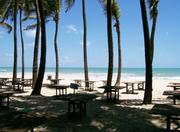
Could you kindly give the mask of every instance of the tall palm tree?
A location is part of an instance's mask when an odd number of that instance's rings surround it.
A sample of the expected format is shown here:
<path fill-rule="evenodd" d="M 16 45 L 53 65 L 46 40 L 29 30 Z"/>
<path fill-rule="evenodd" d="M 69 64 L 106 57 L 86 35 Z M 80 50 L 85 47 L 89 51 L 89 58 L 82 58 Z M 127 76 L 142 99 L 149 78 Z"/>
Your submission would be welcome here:
<path fill-rule="evenodd" d="M 145 52 L 146 71 L 146 79 L 145 90 L 143 103 L 146 104 L 151 104 L 152 102 L 152 73 L 153 75 L 152 66 L 154 50 L 154 40 L 155 30 L 156 20 L 157 14 L 155 16 L 155 19 L 152 20 L 154 21 L 153 23 L 151 35 L 150 37 L 149 33 L 149 29 L 148 24 L 147 13 L 146 9 L 145 0 L 140 0 L 141 11 L 142 17 L 143 26 L 144 36 Z M 150 5 L 150 9 L 151 8 L 154 10 L 156 10 L 156 14 L 157 12 L 157 8 L 158 0 L 151 0 L 149 1 Z M 154 7 L 155 9 L 153 9 Z"/>
<path fill-rule="evenodd" d="M 108 37 L 107 35 L 108 39 L 108 59 L 109 57 L 108 62 L 108 67 L 107 82 L 107 86 L 111 86 L 113 73 L 113 45 L 112 30 L 112 7 L 111 0 L 107 0 L 107 33 Z"/>
<path fill-rule="evenodd" d="M 18 3 L 19 7 L 20 15 L 19 19 L 20 25 L 20 35 L 21 39 L 22 53 L 22 61 L 21 59 L 22 63 L 22 80 L 24 80 L 24 41 L 23 37 L 22 24 L 22 18 L 23 4 L 24 4 L 23 1 L 21 1 Z"/>
<path fill-rule="evenodd" d="M 14 84 L 17 77 L 17 0 L 10 0 L 6 1 L 2 1 L 4 2 L 2 3 L 8 7 L 4 8 L 4 11 L 2 17 L 3 20 L 1 22 L 2 24 L 7 17 L 7 20 L 9 16 L 12 16 L 13 18 L 14 24 L 13 22 L 14 32 L 14 36 L 13 34 L 14 40 L 14 55 L 13 70 L 13 78 L 12 83 Z"/>
<path fill-rule="evenodd" d="M 116 12 L 112 9 L 114 5 L 115 8 L 115 1 L 113 0 L 114 1 L 108 0 L 99 0 L 99 1 L 103 8 L 106 14 L 107 18 L 107 29 L 108 45 L 108 67 L 107 82 L 107 86 L 111 86 L 112 85 L 113 69 L 113 55 L 114 57 L 113 53 L 114 55 L 113 50 L 113 45 L 112 30 L 112 15 L 115 15 L 111 12 L 115 12 L 114 13 Z M 105 91 L 106 93 L 106 90 Z"/>
<path fill-rule="evenodd" d="M 34 49 L 33 64 L 32 75 L 33 82 L 32 83 L 32 88 L 34 88 L 35 82 L 37 78 L 38 72 L 38 59 L 39 45 L 40 30 L 40 15 L 38 7 L 36 3 L 38 1 L 35 0 L 34 5 L 35 5 L 36 13 L 36 19 L 37 23 L 36 30 L 35 40 Z"/>
<path fill-rule="evenodd" d="M 41 26 L 41 51 L 40 64 L 38 74 L 37 79 L 36 81 L 32 92 L 31 95 L 40 95 L 42 84 L 44 76 L 46 63 L 46 31 L 45 18 L 44 9 L 43 5 L 42 0 L 36 0 L 36 2 L 37 8 L 40 14 Z"/>
<path fill-rule="evenodd" d="M 114 0 L 113 4 L 112 5 L 112 12 L 113 18 L 115 21 L 114 28 L 115 26 L 117 34 L 118 42 L 118 72 L 116 81 L 115 85 L 118 86 L 120 86 L 121 76 L 122 63 L 121 52 L 121 47 L 120 32 L 120 20 L 119 22 L 120 16 L 120 11 L 119 6 L 117 2 L 117 1 Z"/>
<path fill-rule="evenodd" d="M 14 0 L 13 3 L 13 9 L 14 7 L 13 12 L 14 26 L 14 56 L 13 71 L 13 79 L 12 83 L 14 84 L 16 80 L 17 76 L 17 0 Z"/>
<path fill-rule="evenodd" d="M 55 0 L 54 2 L 50 1 L 49 3 L 52 3 L 48 5 L 50 5 L 50 11 L 48 12 L 53 12 L 49 14 L 52 14 L 53 20 L 55 23 L 55 27 L 54 42 L 55 58 L 56 66 L 55 79 L 57 80 L 59 77 L 59 62 L 58 47 L 58 41 L 57 43 L 58 39 L 57 41 L 58 35 L 59 19 L 59 15 L 61 10 L 62 0 Z"/>
<path fill-rule="evenodd" d="M 84 65 L 84 73 L 86 83 L 88 80 L 89 82 L 88 68 L 87 53 L 87 28 L 86 17 L 85 0 L 82 0 L 82 8 L 83 22 L 83 51 Z M 66 0 L 66 3 L 67 7 L 66 12 L 72 7 L 75 1 L 76 0 Z M 89 87 L 89 83 L 84 84 L 87 86 L 85 87 Z"/>

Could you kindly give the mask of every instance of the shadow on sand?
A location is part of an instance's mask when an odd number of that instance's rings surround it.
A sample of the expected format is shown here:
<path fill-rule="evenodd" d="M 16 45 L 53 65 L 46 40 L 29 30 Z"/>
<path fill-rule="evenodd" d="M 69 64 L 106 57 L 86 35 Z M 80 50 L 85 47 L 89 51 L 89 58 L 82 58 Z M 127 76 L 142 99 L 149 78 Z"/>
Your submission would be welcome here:
<path fill-rule="evenodd" d="M 66 115 L 67 109 L 67 102 L 60 100 L 55 100 L 54 97 L 30 97 L 28 96 L 24 97 L 17 97 L 12 101 L 10 110 L 1 110 L 0 113 L 4 113 L 0 115 L 0 125 L 1 131 L 18 131 L 18 132 L 31 130 L 32 129 L 35 131 L 41 131 L 60 132 L 58 131 L 67 132 L 94 132 L 98 131 L 107 132 L 145 132 L 143 131 L 150 132 L 156 132 L 165 131 L 164 127 L 165 123 L 164 119 L 159 117 L 155 117 L 149 114 L 149 110 L 138 108 L 130 107 L 131 105 L 135 105 L 139 106 L 142 102 L 139 100 L 121 100 L 118 104 L 108 103 L 103 100 L 97 100 L 95 99 L 87 104 L 87 115 L 81 119 L 75 118 L 68 118 L 67 113 Z M 155 125 L 152 121 L 156 121 L 159 120 L 159 124 Z"/>

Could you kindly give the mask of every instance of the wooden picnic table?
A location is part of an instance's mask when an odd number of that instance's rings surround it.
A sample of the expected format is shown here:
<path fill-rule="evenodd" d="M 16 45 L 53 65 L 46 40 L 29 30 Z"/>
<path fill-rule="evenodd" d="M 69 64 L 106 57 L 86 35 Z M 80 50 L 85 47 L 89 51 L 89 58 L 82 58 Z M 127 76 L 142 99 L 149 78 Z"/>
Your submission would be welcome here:
<path fill-rule="evenodd" d="M 71 117 L 76 117 L 81 118 L 81 117 L 86 115 L 87 105 L 88 101 L 89 101 L 96 97 L 95 95 L 91 94 L 81 94 L 77 93 L 79 94 L 70 94 L 62 96 L 60 96 L 56 97 L 62 100 L 67 101 L 68 101 L 68 116 Z"/>
<path fill-rule="evenodd" d="M 180 99 L 180 91 L 176 90 L 172 91 L 165 91 L 164 90 L 163 95 L 172 95 L 173 97 L 173 103 L 175 106 L 176 102 L 176 99 Z"/>
<path fill-rule="evenodd" d="M 60 81 L 64 79 L 50 79 L 50 83 L 53 84 L 59 84 Z"/>
<path fill-rule="evenodd" d="M 119 100 L 119 94 L 120 96 L 119 92 L 120 93 L 119 91 L 124 88 L 126 87 L 124 86 L 106 86 L 108 85 L 99 87 L 97 88 L 100 88 L 104 89 L 106 93 L 106 97 L 108 97 L 105 99 L 109 100 L 113 100 L 114 101 Z M 114 92 L 114 97 L 112 93 Z"/>
<path fill-rule="evenodd" d="M 172 87 L 175 91 L 176 90 L 180 89 L 180 84 L 176 84 L 178 83 L 174 84 L 170 84 L 166 86 L 168 87 Z"/>
<path fill-rule="evenodd" d="M 123 82 L 126 86 L 126 94 L 134 94 L 134 88 L 135 82 Z"/>
<path fill-rule="evenodd" d="M 71 86 L 67 85 L 62 85 L 56 84 L 58 85 L 50 85 L 49 87 L 55 88 L 56 90 L 56 96 L 59 95 L 66 95 L 67 93 L 67 88 Z"/>
<path fill-rule="evenodd" d="M 135 81 L 135 82 L 137 85 L 137 89 L 140 90 L 144 90 L 145 88 L 145 81 Z"/>
<path fill-rule="evenodd" d="M 73 81 L 81 87 L 82 85 L 83 80 L 81 79 L 74 79 Z"/>
<path fill-rule="evenodd" d="M 5 103 L 7 104 L 5 106 L 8 107 L 9 107 L 10 97 L 11 96 L 15 93 L 12 91 L 8 91 L 6 90 L 2 91 L 1 89 L 0 94 L 0 107 L 4 106 L 3 104 L 3 101 L 7 101 Z"/>
<path fill-rule="evenodd" d="M 94 85 L 95 81 L 83 81 L 85 84 L 85 90 L 89 91 L 93 91 L 94 87 Z M 86 84 L 87 84 L 87 85 L 86 86 Z"/>
<path fill-rule="evenodd" d="M 152 114 L 156 114 L 166 116 L 167 130 L 167 132 L 171 131 L 171 122 L 173 122 L 177 126 L 174 131 L 178 131 L 178 130 L 180 127 L 180 121 L 179 123 L 180 119 L 180 105 L 176 105 L 160 104 L 155 104 L 151 111 L 149 112 Z"/>
<path fill-rule="evenodd" d="M 0 78 L 0 88 L 2 88 L 2 86 L 6 85 L 8 82 L 10 78 L 8 78 L 2 77 L 4 78 Z"/>
<path fill-rule="evenodd" d="M 100 80 L 103 82 L 103 86 L 106 86 L 107 84 L 107 80 Z"/>

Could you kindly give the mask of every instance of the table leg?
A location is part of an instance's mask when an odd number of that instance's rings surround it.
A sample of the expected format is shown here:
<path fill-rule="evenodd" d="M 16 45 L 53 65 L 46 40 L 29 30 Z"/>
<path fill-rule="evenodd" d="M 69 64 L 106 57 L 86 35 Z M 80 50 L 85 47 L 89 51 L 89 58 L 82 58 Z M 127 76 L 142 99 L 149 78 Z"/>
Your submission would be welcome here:
<path fill-rule="evenodd" d="M 173 100 L 174 106 L 176 103 L 176 97 L 177 96 L 173 95 Z"/>
<path fill-rule="evenodd" d="M 167 132 L 171 131 L 170 130 L 170 122 L 171 124 L 170 120 L 170 116 L 167 116 Z"/>
<path fill-rule="evenodd" d="M 129 90 L 128 89 L 128 84 L 126 82 L 126 92 L 127 94 Z"/>
<path fill-rule="evenodd" d="M 133 82 L 131 88 L 132 86 L 132 94 L 134 94 L 134 85 Z"/>

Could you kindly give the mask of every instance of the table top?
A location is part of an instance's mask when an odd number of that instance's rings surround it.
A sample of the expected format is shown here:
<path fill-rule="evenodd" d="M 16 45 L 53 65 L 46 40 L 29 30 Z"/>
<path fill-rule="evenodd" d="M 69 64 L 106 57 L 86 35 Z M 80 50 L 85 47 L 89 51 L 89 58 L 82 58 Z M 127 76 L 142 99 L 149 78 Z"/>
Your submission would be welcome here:
<path fill-rule="evenodd" d="M 84 81 L 82 82 L 94 83 L 97 81 Z"/>
<path fill-rule="evenodd" d="M 57 81 L 63 80 L 65 79 L 50 79 L 50 81 L 54 81 L 59 80 Z"/>
<path fill-rule="evenodd" d="M 101 86 L 97 88 L 107 89 L 109 87 L 112 89 L 122 89 L 127 87 L 124 86 Z"/>
<path fill-rule="evenodd" d="M 61 89 L 64 89 L 70 87 L 70 85 L 60 85 L 56 84 L 58 85 L 51 85 L 50 87 Z"/>
<path fill-rule="evenodd" d="M 8 78 L 2 77 L 4 78 L 0 78 L 0 80 L 7 80 L 12 78 Z"/>
<path fill-rule="evenodd" d="M 166 86 L 168 87 L 180 87 L 180 84 L 170 84 L 168 85 Z"/>
<path fill-rule="evenodd" d="M 74 79 L 74 81 L 84 81 L 81 79 Z"/>
<path fill-rule="evenodd" d="M 165 91 L 164 90 L 163 95 L 179 95 L 180 97 L 180 91 L 176 90 L 172 91 Z"/>
<path fill-rule="evenodd" d="M 151 111 L 149 112 L 153 114 L 158 114 L 168 116 L 180 116 L 180 105 L 176 105 L 164 104 L 155 104 Z"/>

